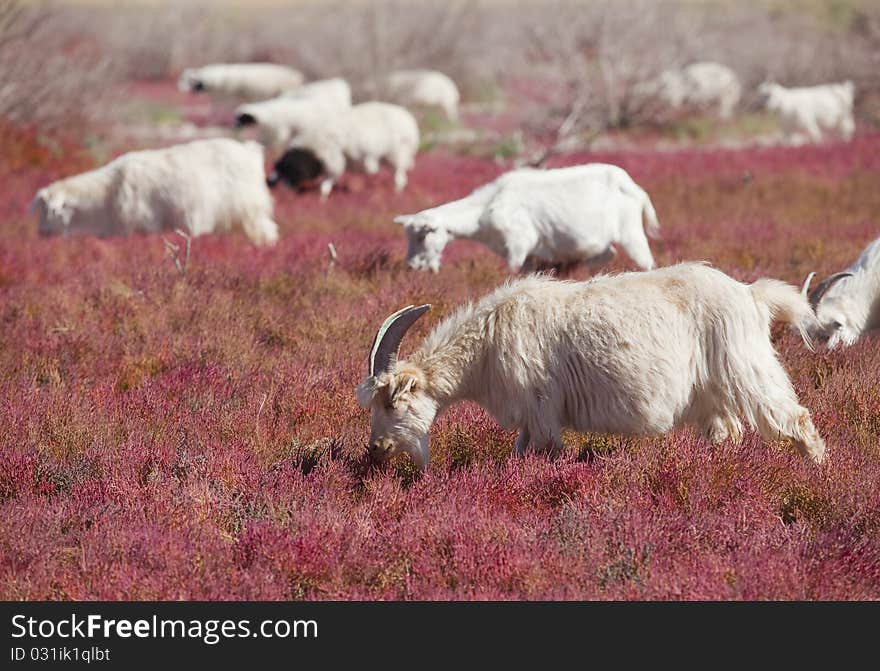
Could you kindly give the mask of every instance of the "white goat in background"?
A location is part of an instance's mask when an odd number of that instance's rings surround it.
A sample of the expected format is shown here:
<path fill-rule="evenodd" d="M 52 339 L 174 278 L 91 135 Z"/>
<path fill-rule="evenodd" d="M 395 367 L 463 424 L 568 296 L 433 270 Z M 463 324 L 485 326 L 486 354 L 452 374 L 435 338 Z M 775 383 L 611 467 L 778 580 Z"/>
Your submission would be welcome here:
<path fill-rule="evenodd" d="M 645 234 L 657 236 L 659 228 L 656 214 L 648 195 L 621 167 L 594 162 L 585 165 L 548 170 L 525 168 L 508 172 L 464 198 L 414 214 L 397 216 L 393 221 L 404 226 L 408 242 L 407 261 L 413 269 L 438 271 L 445 246 L 453 239 L 464 238 L 479 241 L 507 260 L 511 272 L 528 271 L 540 263 L 559 264 L 604 260 L 615 253 L 614 245 L 619 245 L 641 269 L 654 268 L 654 261 Z"/>
<path fill-rule="evenodd" d="M 504 285 L 474 305 L 466 305 L 439 324 L 407 360 L 397 361 L 399 345 L 407 330 L 430 306 L 406 307 L 387 318 L 377 333 L 370 351 L 368 376 L 355 390 L 360 404 L 373 412 L 369 451 L 374 460 L 383 461 L 407 452 L 422 469 L 429 463 L 428 432 L 437 414 L 458 401 L 469 400 L 482 405 L 504 428 L 519 428 L 515 451 L 561 450 L 561 429 L 628 434 L 662 434 L 682 424 L 694 424 L 713 442 L 742 439 L 742 418 L 767 438 L 790 437 L 798 450 L 817 463 L 824 459 L 825 446 L 805 408 L 801 406 L 770 340 L 770 322 L 776 318 L 798 327 L 803 337 L 816 320 L 808 303 L 795 288 L 775 280 L 761 279 L 747 286 L 704 264 L 687 263 L 652 271 L 600 277 L 587 282 L 562 282 L 535 275 Z"/>
<path fill-rule="evenodd" d="M 269 63 L 235 63 L 231 64 L 212 64 L 197 68 L 188 68 L 183 71 L 178 81 L 178 90 L 196 93 L 207 93 L 218 98 L 237 99 L 253 101 L 276 97 L 289 90 L 299 87 L 304 82 L 304 76 L 298 71 L 286 66 Z"/>
<path fill-rule="evenodd" d="M 765 82 L 760 85 L 758 90 L 768 110 L 779 113 L 786 142 L 792 144 L 800 142 L 799 137 L 803 133 L 812 143 L 819 143 L 823 138 L 823 131 L 831 131 L 846 142 L 852 138 L 855 128 L 853 109 L 855 89 L 851 80 L 842 83 L 796 88 L 787 88 L 772 82 Z"/>
<path fill-rule="evenodd" d="M 654 96 L 674 110 L 687 108 L 698 111 L 716 107 L 720 118 L 727 119 L 731 117 L 741 97 L 741 84 L 735 72 L 727 66 L 713 62 L 696 62 L 679 69 L 667 69 L 655 78 L 638 86 L 636 91 L 643 96 Z"/>
<path fill-rule="evenodd" d="M 441 72 L 433 70 L 398 70 L 387 75 L 383 83 L 385 91 L 390 101 L 409 107 L 435 107 L 441 109 L 449 121 L 456 121 L 458 117 L 458 107 L 460 99 L 460 94 L 456 85 L 451 78 Z"/>
<path fill-rule="evenodd" d="M 818 327 L 812 335 L 827 341 L 828 348 L 834 348 L 840 345 L 848 346 L 854 344 L 864 332 L 880 328 L 880 237 L 868 245 L 853 264 L 845 271 L 836 273 L 823 280 L 809 295 L 809 300 L 816 314 Z M 814 273 L 810 273 L 803 285 L 802 293 L 806 296 Z"/>

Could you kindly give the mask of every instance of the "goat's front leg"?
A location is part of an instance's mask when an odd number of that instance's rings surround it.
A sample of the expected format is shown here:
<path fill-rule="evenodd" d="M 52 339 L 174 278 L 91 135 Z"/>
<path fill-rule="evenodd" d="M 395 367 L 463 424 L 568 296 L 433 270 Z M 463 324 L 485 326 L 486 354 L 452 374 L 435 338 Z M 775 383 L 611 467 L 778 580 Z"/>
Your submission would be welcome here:
<path fill-rule="evenodd" d="M 514 451 L 517 455 L 521 455 L 525 454 L 531 441 L 529 432 L 527 428 L 522 428 L 514 444 Z"/>
<path fill-rule="evenodd" d="M 547 432 L 539 431 L 534 435 L 542 434 L 536 439 L 533 438 L 533 432 L 527 428 L 522 428 L 515 443 L 514 450 L 517 455 L 522 455 L 530 451 L 537 453 L 549 454 L 553 456 L 559 456 L 563 451 L 563 444 L 557 430 L 551 430 L 548 435 L 542 435 Z"/>
<path fill-rule="evenodd" d="M 320 197 L 322 201 L 327 200 L 335 182 L 334 178 L 328 177 L 321 182 L 320 187 Z"/>
<path fill-rule="evenodd" d="M 380 168 L 379 160 L 373 156 L 366 156 L 363 161 L 363 165 L 365 173 L 369 175 L 374 175 L 378 173 Z"/>

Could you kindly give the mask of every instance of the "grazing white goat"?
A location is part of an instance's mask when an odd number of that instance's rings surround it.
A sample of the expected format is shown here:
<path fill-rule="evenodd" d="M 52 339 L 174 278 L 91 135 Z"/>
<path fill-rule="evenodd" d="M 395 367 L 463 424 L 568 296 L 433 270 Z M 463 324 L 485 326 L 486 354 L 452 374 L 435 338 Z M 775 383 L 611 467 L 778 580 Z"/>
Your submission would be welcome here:
<path fill-rule="evenodd" d="M 639 87 L 640 94 L 656 96 L 665 104 L 673 109 L 688 108 L 698 110 L 716 107 L 719 115 L 723 119 L 730 118 L 741 97 L 741 84 L 735 72 L 727 66 L 713 62 L 697 62 L 680 69 L 667 69 L 653 80 Z"/>
<path fill-rule="evenodd" d="M 338 108 L 346 108 L 351 107 L 352 103 L 351 87 L 344 78 L 336 78 L 318 80 L 304 84 L 295 89 L 285 92 L 282 97 L 287 98 L 317 100 L 323 101 Z"/>
<path fill-rule="evenodd" d="M 764 82 L 759 87 L 759 93 L 764 99 L 765 106 L 780 116 L 786 142 L 791 144 L 800 142 L 799 137 L 803 132 L 812 143 L 819 143 L 823 137 L 823 131 L 831 131 L 847 142 L 852 138 L 855 127 L 853 112 L 855 88 L 851 80 L 842 83 L 830 84 L 809 87 L 787 88 L 772 82 Z"/>
<path fill-rule="evenodd" d="M 256 101 L 278 96 L 289 90 L 294 89 L 303 83 L 304 77 L 299 71 L 285 66 L 269 63 L 236 63 L 232 64 L 212 64 L 197 68 L 188 68 L 183 71 L 178 81 L 179 91 L 205 92 L 218 97 Z"/>
<path fill-rule="evenodd" d="M 255 245 L 274 243 L 278 238 L 278 228 L 272 217 L 273 203 L 265 182 L 263 147 L 254 142 L 240 143 L 225 137 L 196 141 L 167 148 L 126 153 L 100 168 L 55 182 L 37 192 L 31 208 L 39 213 L 39 233 L 46 235 L 62 234 L 127 235 L 137 231 L 149 233 L 180 228 L 194 236 L 240 229 Z"/>
<path fill-rule="evenodd" d="M 525 168 L 508 172 L 464 198 L 414 214 L 397 216 L 394 221 L 404 226 L 408 242 L 407 261 L 413 269 L 438 271 L 444 247 L 455 238 L 467 238 L 481 242 L 506 259 L 511 272 L 532 270 L 538 263 L 557 264 L 604 260 L 615 253 L 614 245 L 621 246 L 641 269 L 654 268 L 654 261 L 644 231 L 656 237 L 659 226 L 654 208 L 646 192 L 620 167 L 601 163 L 577 166 L 548 170 Z"/>
<path fill-rule="evenodd" d="M 374 460 L 384 461 L 399 453 L 408 453 L 422 469 L 429 463 L 428 432 L 437 414 L 458 401 L 471 400 L 486 408 L 504 428 L 519 428 L 515 451 L 560 450 L 562 429 L 627 434 L 662 434 L 682 424 L 695 424 L 710 441 L 742 440 L 741 418 L 767 438 L 789 437 L 800 452 L 819 464 L 826 450 L 806 408 L 802 407 L 770 341 L 770 322 L 777 318 L 803 329 L 815 319 L 810 306 L 794 287 L 766 278 L 746 286 L 703 264 L 686 263 L 657 270 L 600 277 L 587 282 L 562 282 L 535 275 L 506 284 L 473 305 L 464 306 L 438 325 L 409 359 L 398 361 L 399 344 L 410 325 L 431 306 L 407 307 L 388 317 L 377 333 L 370 351 L 368 376 L 355 390 L 360 404 L 373 412 L 369 451 Z"/>
<path fill-rule="evenodd" d="M 460 99 L 459 90 L 451 78 L 439 71 L 420 69 L 395 71 L 386 76 L 384 83 L 385 94 L 392 102 L 409 107 L 436 107 L 441 109 L 449 120 L 454 121 L 458 119 L 458 107 Z"/>
<path fill-rule="evenodd" d="M 394 171 L 395 190 L 400 191 L 407 185 L 407 171 L 413 166 L 419 143 L 419 132 L 416 120 L 405 108 L 387 103 L 369 102 L 353 106 L 347 110 L 339 110 L 326 118 L 324 124 L 307 129 L 293 139 L 288 150 L 275 165 L 267 181 L 272 187 L 281 179 L 294 188 L 303 181 L 303 175 L 307 170 L 312 177 L 324 176 L 320 186 L 321 197 L 325 199 L 348 166 L 356 167 L 371 175 L 377 173 L 382 162 L 388 163 Z"/>
<path fill-rule="evenodd" d="M 348 85 L 343 79 L 337 79 L 305 85 L 295 92 L 267 100 L 240 105 L 235 112 L 235 128 L 257 126 L 260 142 L 268 148 L 279 148 L 286 145 L 294 136 L 326 123 L 327 118 L 341 110 L 345 110 L 351 108 L 351 97 Z M 343 86 L 336 86 L 337 82 Z M 309 88 L 321 84 L 316 88 Z"/>
<path fill-rule="evenodd" d="M 853 264 L 845 271 L 833 274 L 821 282 L 809 295 L 809 301 L 815 311 L 818 323 L 813 335 L 827 341 L 828 348 L 834 348 L 840 345 L 848 346 L 854 344 L 863 333 L 880 328 L 880 237 L 868 245 Z M 806 296 L 814 273 L 810 273 L 803 285 L 802 294 Z"/>

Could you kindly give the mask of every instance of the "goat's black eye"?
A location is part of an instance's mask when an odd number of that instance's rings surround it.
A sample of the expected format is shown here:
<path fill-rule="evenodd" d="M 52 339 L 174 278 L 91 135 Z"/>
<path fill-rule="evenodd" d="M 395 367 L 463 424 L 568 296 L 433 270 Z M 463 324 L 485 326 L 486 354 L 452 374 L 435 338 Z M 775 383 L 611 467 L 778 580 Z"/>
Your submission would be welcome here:
<path fill-rule="evenodd" d="M 842 324 L 838 321 L 833 321 L 831 324 L 831 328 L 834 330 L 839 330 L 842 326 Z"/>

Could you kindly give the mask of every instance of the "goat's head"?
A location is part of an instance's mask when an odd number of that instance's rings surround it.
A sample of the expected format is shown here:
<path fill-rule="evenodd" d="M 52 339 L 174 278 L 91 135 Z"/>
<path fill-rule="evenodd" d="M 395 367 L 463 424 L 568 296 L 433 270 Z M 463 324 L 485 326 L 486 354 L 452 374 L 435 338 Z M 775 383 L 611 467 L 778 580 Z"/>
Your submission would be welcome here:
<path fill-rule="evenodd" d="M 357 398 L 362 407 L 371 408 L 372 420 L 368 453 L 374 461 L 385 462 L 400 453 L 409 454 L 418 468 L 425 468 L 429 461 L 429 448 L 428 433 L 437 411 L 437 403 L 427 392 L 425 373 L 419 367 L 396 359 L 402 338 L 413 323 L 429 309 L 430 304 L 417 307 L 409 306 L 394 313 L 385 320 L 375 336 L 370 352 L 368 376 L 356 389 Z"/>
<path fill-rule="evenodd" d="M 757 87 L 757 104 L 761 107 L 766 107 L 770 108 L 772 106 L 775 93 L 779 88 L 778 84 L 771 80 L 766 80 Z"/>
<path fill-rule="evenodd" d="M 30 210 L 39 216 L 38 230 L 41 236 L 49 236 L 69 233 L 74 211 L 74 205 L 70 198 L 49 188 L 44 188 L 39 190 L 30 205 Z"/>
<path fill-rule="evenodd" d="M 818 325 L 810 335 L 815 338 L 825 341 L 829 349 L 833 349 L 842 343 L 849 346 L 857 340 L 861 332 L 861 327 L 857 316 L 858 312 L 850 296 L 843 292 L 831 291 L 840 280 L 852 276 L 851 272 L 840 272 L 831 275 L 818 284 L 813 291 L 809 293 L 809 287 L 815 273 L 810 273 L 803 284 L 802 295 L 808 299 L 817 319 Z"/>
<path fill-rule="evenodd" d="M 239 129 L 251 126 L 257 125 L 258 121 L 255 115 L 251 112 L 241 108 L 236 111 L 235 124 L 235 128 Z"/>
<path fill-rule="evenodd" d="M 303 148 L 289 148 L 275 164 L 267 179 L 267 184 L 273 188 L 280 180 L 288 184 L 291 188 L 295 188 L 319 177 L 326 171 L 323 163 L 313 151 Z"/>
<path fill-rule="evenodd" d="M 181 74 L 178 80 L 178 90 L 185 92 L 200 92 L 205 90 L 205 87 L 203 83 L 199 78 L 196 70 L 192 69 L 185 69 Z"/>
<path fill-rule="evenodd" d="M 407 238 L 408 247 L 406 260 L 410 268 L 418 270 L 428 270 L 438 273 L 444 248 L 453 237 L 446 228 L 438 223 L 435 217 L 425 214 L 415 214 L 413 215 L 401 215 L 394 218 L 394 222 L 403 225 Z"/>

